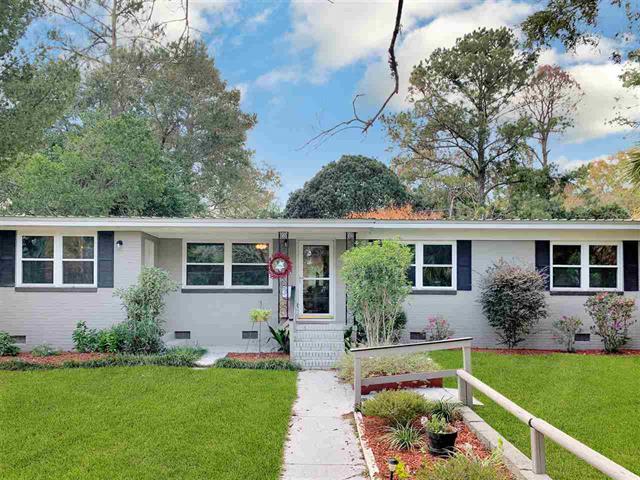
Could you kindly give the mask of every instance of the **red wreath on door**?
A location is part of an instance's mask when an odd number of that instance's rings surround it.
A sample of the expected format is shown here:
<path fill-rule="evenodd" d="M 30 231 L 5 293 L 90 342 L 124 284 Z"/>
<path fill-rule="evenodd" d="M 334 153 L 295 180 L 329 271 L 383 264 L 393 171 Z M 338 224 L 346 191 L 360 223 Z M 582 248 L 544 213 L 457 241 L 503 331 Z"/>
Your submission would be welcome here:
<path fill-rule="evenodd" d="M 270 277 L 275 279 L 288 277 L 286 276 L 291 273 L 293 265 L 291 258 L 287 255 L 281 252 L 275 252 L 269 259 L 268 265 L 269 275 Z"/>

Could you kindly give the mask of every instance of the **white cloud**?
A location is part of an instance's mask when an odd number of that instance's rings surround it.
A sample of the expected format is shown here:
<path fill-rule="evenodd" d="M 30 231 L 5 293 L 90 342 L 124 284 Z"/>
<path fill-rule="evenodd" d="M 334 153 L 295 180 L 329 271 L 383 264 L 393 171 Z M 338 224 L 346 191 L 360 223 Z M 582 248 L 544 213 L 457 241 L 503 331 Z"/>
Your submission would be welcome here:
<path fill-rule="evenodd" d="M 239 90 L 241 95 L 240 99 L 241 103 L 242 106 L 246 106 L 247 103 L 249 98 L 248 91 L 249 93 L 249 85 L 250 84 L 242 82 L 244 83 L 239 83 L 233 86 L 233 88 Z"/>
<path fill-rule="evenodd" d="M 193 0 L 189 2 L 189 23 L 191 30 L 190 35 L 197 37 L 204 33 L 211 32 L 214 26 L 220 22 L 233 23 L 237 20 L 236 10 L 238 5 L 236 0 Z M 182 35 L 185 26 L 183 21 L 179 21 L 185 17 L 184 7 L 181 1 L 173 0 L 163 0 L 155 3 L 152 20 L 155 22 L 165 22 L 165 30 L 168 40 L 177 40 Z"/>
<path fill-rule="evenodd" d="M 274 8 L 267 8 L 262 11 L 246 20 L 243 24 L 244 28 L 248 31 L 254 31 L 261 25 L 267 22 L 273 12 Z"/>
<path fill-rule="evenodd" d="M 304 77 L 301 71 L 298 67 L 292 66 L 285 66 L 287 67 L 277 68 L 259 76 L 254 83 L 256 87 L 267 89 L 273 88 L 281 83 L 297 83 Z"/>
<path fill-rule="evenodd" d="M 563 171 L 570 171 L 580 167 L 588 164 L 594 161 L 605 160 L 609 160 L 611 156 L 607 154 L 588 159 L 574 159 L 572 160 L 567 157 L 562 155 L 553 160 L 553 163 L 557 164 L 559 168 Z"/>

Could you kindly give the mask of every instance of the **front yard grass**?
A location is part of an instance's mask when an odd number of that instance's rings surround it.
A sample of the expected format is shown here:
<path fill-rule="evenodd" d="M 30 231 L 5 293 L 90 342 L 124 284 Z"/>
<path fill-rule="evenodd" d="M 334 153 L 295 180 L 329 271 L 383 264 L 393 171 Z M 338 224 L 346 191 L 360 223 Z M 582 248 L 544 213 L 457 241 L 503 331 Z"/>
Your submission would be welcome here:
<path fill-rule="evenodd" d="M 72 369 L 20 372 L 0 372 L 0 475 L 2 479 L 204 479 L 277 479 L 281 468 L 284 442 L 296 390 L 296 372 L 211 369 L 200 370 L 170 367 L 113 367 L 100 369 Z"/>
<path fill-rule="evenodd" d="M 533 414 L 540 417 L 635 473 L 640 475 L 640 356 L 594 356 L 563 354 L 531 355 L 507 355 L 473 351 L 472 366 L 474 375 Z M 476 397 L 486 405 L 475 408 L 477 412 L 502 435 L 529 456 L 529 428 L 482 395 L 475 392 Z M 586 480 L 607 478 L 586 464 L 548 440 L 546 440 L 548 473 L 556 480 Z M 462 356 L 460 350 L 433 352 L 432 357 L 444 368 L 461 368 Z M 448 379 L 447 386 L 455 386 Z"/>

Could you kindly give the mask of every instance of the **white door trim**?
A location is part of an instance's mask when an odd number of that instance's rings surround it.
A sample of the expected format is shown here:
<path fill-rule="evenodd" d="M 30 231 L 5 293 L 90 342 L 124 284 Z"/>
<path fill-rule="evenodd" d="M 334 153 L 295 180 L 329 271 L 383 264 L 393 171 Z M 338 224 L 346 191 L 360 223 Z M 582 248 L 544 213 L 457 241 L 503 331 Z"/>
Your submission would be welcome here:
<path fill-rule="evenodd" d="M 297 270 L 296 275 L 298 311 L 298 319 L 302 321 L 307 320 L 331 322 L 335 320 L 335 285 L 336 281 L 335 242 L 334 240 L 328 241 L 319 240 L 317 241 L 299 241 L 297 247 Z M 303 251 L 305 245 L 327 245 L 329 249 L 329 313 L 325 314 L 305 314 L 303 310 L 304 306 L 303 299 Z"/>

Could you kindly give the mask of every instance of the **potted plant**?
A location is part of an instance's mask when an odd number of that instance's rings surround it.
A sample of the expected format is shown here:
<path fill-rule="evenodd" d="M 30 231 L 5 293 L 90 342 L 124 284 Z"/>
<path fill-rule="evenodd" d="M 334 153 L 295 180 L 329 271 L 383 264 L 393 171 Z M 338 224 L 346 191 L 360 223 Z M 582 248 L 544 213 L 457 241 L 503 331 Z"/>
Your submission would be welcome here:
<path fill-rule="evenodd" d="M 253 323 L 258 323 L 259 328 L 258 335 L 258 345 L 259 355 L 261 355 L 261 329 L 262 323 L 268 322 L 271 316 L 271 310 L 265 309 L 255 308 L 250 311 L 250 318 Z"/>
<path fill-rule="evenodd" d="M 455 442 L 458 434 L 458 430 L 450 424 L 443 418 L 434 414 L 431 418 L 422 418 L 422 424 L 426 431 L 429 442 L 429 451 L 434 455 L 444 457 L 450 456 L 455 450 Z"/>

